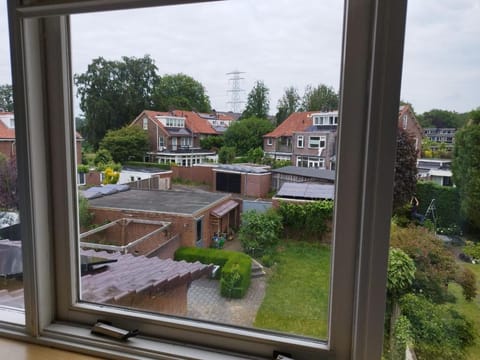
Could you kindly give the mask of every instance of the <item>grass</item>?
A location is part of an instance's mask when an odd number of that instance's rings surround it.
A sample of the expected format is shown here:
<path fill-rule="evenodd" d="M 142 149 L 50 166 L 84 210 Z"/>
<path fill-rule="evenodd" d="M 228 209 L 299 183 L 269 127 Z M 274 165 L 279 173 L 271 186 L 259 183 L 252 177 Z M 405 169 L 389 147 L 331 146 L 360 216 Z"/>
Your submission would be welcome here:
<path fill-rule="evenodd" d="M 330 247 L 326 245 L 292 241 L 286 241 L 278 248 L 277 263 L 273 269 L 273 273 L 267 283 L 266 295 L 257 313 L 254 327 L 317 338 L 326 339 L 327 335 L 330 268 Z"/>
<path fill-rule="evenodd" d="M 461 287 L 455 283 L 449 283 L 449 290 L 456 298 L 455 308 L 473 322 L 476 330 L 476 343 L 467 349 L 467 355 L 466 359 L 471 360 L 480 359 L 480 297 L 478 293 L 480 290 L 480 265 L 461 263 L 461 266 L 467 267 L 474 272 L 477 280 L 477 294 L 476 298 L 469 302 L 464 299 Z"/>

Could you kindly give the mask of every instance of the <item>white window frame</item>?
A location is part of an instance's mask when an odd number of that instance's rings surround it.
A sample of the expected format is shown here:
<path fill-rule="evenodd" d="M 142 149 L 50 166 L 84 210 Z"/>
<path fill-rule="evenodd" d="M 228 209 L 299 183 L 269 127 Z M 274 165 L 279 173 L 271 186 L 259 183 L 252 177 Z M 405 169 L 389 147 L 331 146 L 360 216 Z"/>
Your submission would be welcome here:
<path fill-rule="evenodd" d="M 320 149 L 325 148 L 326 144 L 326 136 L 319 135 L 315 135 L 313 136 L 309 136 L 308 141 L 308 148 L 313 149 Z M 323 143 L 323 146 L 320 145 Z M 318 140 L 315 139 L 319 138 L 318 139 Z"/>
<path fill-rule="evenodd" d="M 406 114 L 404 114 L 402 118 L 403 128 L 403 129 L 407 129 L 408 125 L 408 115 Z"/>
<path fill-rule="evenodd" d="M 233 359 L 244 358 L 243 353 L 270 359 L 274 350 L 289 352 L 297 359 L 371 359 L 380 357 L 382 347 L 388 241 L 390 221 L 396 123 L 383 120 L 397 118 L 400 87 L 406 7 L 406 0 L 345 0 L 344 41 L 342 51 L 341 98 L 336 189 L 336 200 L 328 338 L 326 342 L 314 342 L 306 339 L 179 319 L 117 309 L 105 311 L 104 307 L 92 304 L 76 303 L 78 297 L 76 257 L 77 216 L 75 180 L 75 145 L 73 141 L 57 141 L 74 138 L 68 14 L 92 11 L 104 11 L 176 3 L 172 0 L 101 0 L 15 1 L 8 1 L 9 9 L 17 134 L 17 164 L 25 176 L 19 177 L 19 189 L 24 194 L 20 202 L 23 240 L 25 305 L 25 327 L 15 327 L 1 322 L 0 333 L 14 335 L 28 341 L 111 357 L 135 357 L 148 356 L 160 358 Z M 144 336 L 125 343 L 97 339 L 90 334 L 90 326 L 99 318 L 106 318 L 125 328 L 138 327 Z"/>
<path fill-rule="evenodd" d="M 86 183 L 86 173 L 82 172 L 77 172 L 77 179 L 78 185 L 85 185 Z M 83 182 L 82 180 L 83 178 Z"/>
<path fill-rule="evenodd" d="M 297 138 L 297 148 L 304 148 L 304 136 L 302 135 L 298 135 Z"/>
<path fill-rule="evenodd" d="M 270 137 L 268 137 L 267 140 L 267 144 L 268 146 L 272 146 L 273 144 L 273 139 Z"/>
<path fill-rule="evenodd" d="M 144 130 L 148 130 L 148 119 L 149 118 L 145 117 L 143 119 L 143 128 Z"/>

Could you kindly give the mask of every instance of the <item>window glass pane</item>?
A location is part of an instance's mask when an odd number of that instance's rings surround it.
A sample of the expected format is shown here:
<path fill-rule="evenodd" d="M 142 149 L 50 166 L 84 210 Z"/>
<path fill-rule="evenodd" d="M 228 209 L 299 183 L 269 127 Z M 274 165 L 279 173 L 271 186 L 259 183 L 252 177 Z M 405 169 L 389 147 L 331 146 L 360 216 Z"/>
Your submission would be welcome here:
<path fill-rule="evenodd" d="M 85 183 L 79 183 L 79 243 L 81 259 L 80 300 L 319 339 L 327 337 L 330 270 L 330 252 L 335 172 L 337 124 L 327 120 L 338 108 L 338 87 L 340 72 L 342 1 L 270 1 L 234 1 L 71 16 L 71 24 L 77 140 L 77 169 Z M 287 172 L 269 171 L 284 166 Z M 277 223 L 272 231 L 265 224 Z M 314 123 L 314 115 L 325 121 Z"/>
<path fill-rule="evenodd" d="M 401 352 L 404 345 L 395 344 L 393 332 L 410 327 L 412 350 L 418 358 L 430 359 L 445 357 L 475 359 L 480 357 L 480 348 L 472 342 L 478 340 L 472 325 L 478 326 L 480 310 L 478 292 L 480 272 L 473 249 L 479 249 L 478 245 L 468 246 L 469 242 L 477 243 L 480 239 L 479 215 L 471 204 L 478 204 L 480 166 L 478 161 L 480 133 L 477 90 L 480 77 L 478 66 L 480 35 L 477 18 L 480 14 L 479 2 L 467 1 L 439 6 L 437 1 L 409 2 L 407 17 L 404 66 L 398 124 L 396 168 L 394 188 L 393 213 L 390 243 L 390 262 L 385 333 L 384 358 Z M 400 285 L 396 281 L 402 277 L 410 280 Z M 459 31 L 450 31 L 451 27 L 461 23 Z M 439 331 L 423 331 L 430 327 Z M 441 41 L 427 41 L 433 38 L 442 39 Z M 408 264 L 414 268 L 409 274 Z"/>
<path fill-rule="evenodd" d="M 10 60 L 8 31 L 5 1 L 0 1 L 0 42 L 5 50 L 0 53 L 0 310 L 11 308 L 24 309 L 23 282 L 23 268 L 19 210 L 17 184 L 17 179 L 19 175 L 17 171 L 16 154 L 15 117 L 13 110 L 13 104 Z"/>

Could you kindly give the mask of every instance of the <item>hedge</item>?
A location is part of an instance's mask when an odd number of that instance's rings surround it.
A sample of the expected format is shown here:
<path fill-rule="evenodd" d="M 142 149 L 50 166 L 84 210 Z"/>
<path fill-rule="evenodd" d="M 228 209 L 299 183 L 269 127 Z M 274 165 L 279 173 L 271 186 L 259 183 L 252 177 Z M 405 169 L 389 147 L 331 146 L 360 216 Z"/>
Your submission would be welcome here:
<path fill-rule="evenodd" d="M 217 271 L 215 278 L 220 280 L 220 292 L 222 296 L 232 298 L 242 298 L 246 293 L 250 285 L 251 271 L 251 258 L 243 253 L 216 249 L 187 247 L 181 247 L 175 252 L 174 259 L 178 261 L 183 260 L 189 262 L 193 262 L 198 261 L 205 264 L 212 264 L 220 266 L 220 271 Z"/>
<path fill-rule="evenodd" d="M 445 229 L 457 228 L 460 229 L 463 222 L 460 212 L 460 200 L 458 190 L 458 188 L 441 186 L 433 182 L 418 181 L 416 188 L 416 196 L 420 202 L 419 209 L 420 213 L 425 214 L 426 211 L 432 199 L 435 199 L 436 212 L 437 218 L 437 227 Z"/>

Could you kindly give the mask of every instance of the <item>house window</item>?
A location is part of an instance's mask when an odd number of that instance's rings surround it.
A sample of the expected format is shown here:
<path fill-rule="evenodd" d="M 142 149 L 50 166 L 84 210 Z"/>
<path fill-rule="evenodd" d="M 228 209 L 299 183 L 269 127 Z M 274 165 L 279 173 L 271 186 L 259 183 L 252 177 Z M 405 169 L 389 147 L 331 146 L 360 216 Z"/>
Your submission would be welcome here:
<path fill-rule="evenodd" d="M 403 129 L 407 129 L 408 123 L 408 115 L 406 114 L 404 114 L 402 119 Z"/>
<path fill-rule="evenodd" d="M 61 338 L 64 344 L 77 349 L 76 340 L 81 333 L 83 347 L 114 356 L 113 351 L 139 357 L 151 355 L 182 358 L 201 356 L 208 358 L 207 351 L 228 350 L 268 359 L 275 349 L 290 352 L 297 358 L 318 358 L 322 357 L 355 358 L 362 354 L 368 358 L 378 358 L 381 332 L 374 331 L 383 325 L 383 308 L 385 301 L 384 281 L 386 250 L 381 246 L 388 236 L 387 217 L 391 204 L 378 194 L 391 186 L 391 179 L 378 173 L 390 164 L 393 168 L 394 152 L 382 142 L 373 151 L 355 136 L 362 134 L 367 142 L 378 133 L 393 134 L 393 127 L 370 114 L 393 116 L 391 100 L 398 91 L 400 85 L 395 76 L 383 77 L 383 73 L 398 73 L 402 49 L 396 49 L 397 43 L 402 43 L 404 3 L 374 7 L 365 0 L 352 0 L 357 6 L 347 7 L 343 64 L 349 70 L 342 75 L 342 88 L 353 90 L 342 98 L 342 124 L 346 130 L 339 150 L 337 203 L 335 225 L 336 238 L 333 244 L 335 258 L 331 283 L 329 342 L 322 343 L 299 337 L 279 336 L 274 333 L 257 332 L 165 316 L 158 318 L 149 313 L 129 311 L 91 303 L 78 303 L 78 263 L 78 249 L 75 243 L 75 198 L 65 201 L 65 194 L 71 194 L 75 184 L 71 175 L 74 164 L 71 148 L 67 141 L 46 142 L 51 138 L 65 140 L 73 137 L 69 104 L 68 91 L 58 91 L 58 84 L 71 89 L 69 70 L 69 19 L 60 14 L 134 7 L 138 3 L 126 1 L 106 3 L 101 8 L 94 2 L 69 1 L 67 7 L 64 2 L 26 4 L 9 3 L 13 29 L 21 28 L 21 32 L 13 34 L 13 57 L 20 69 L 14 73 L 18 96 L 25 100 L 26 111 L 19 115 L 20 133 L 28 144 L 20 164 L 28 175 L 23 186 L 26 201 L 31 198 L 40 199 L 27 205 L 31 217 L 24 226 L 33 234 L 25 246 L 27 257 L 38 261 L 25 264 L 24 273 L 32 284 L 27 296 L 27 313 L 32 319 L 27 325 L 29 334 L 41 333 L 45 341 Z M 133 346 L 118 344 L 103 345 L 98 338 L 93 339 L 86 328 L 100 317 L 111 319 L 115 323 L 137 327 L 148 337 L 142 338 Z M 50 135 L 45 139 L 32 139 L 27 135 L 39 129 Z M 166 334 L 178 343 L 165 345 L 159 334 Z M 375 101 L 371 101 L 371 87 L 382 89 Z M 351 178 L 371 179 L 367 185 L 352 183 Z M 385 18 L 392 19 L 385 25 L 387 32 L 375 20 Z M 370 71 L 379 62 L 385 67 L 382 72 Z M 57 177 L 49 177 L 51 168 L 60 169 Z M 200 349 L 189 347 L 190 342 L 204 346 Z M 365 59 L 366 66 L 357 66 L 359 58 Z M 382 163 L 377 165 L 377 154 L 382 154 Z M 58 276 L 50 276 L 52 267 Z M 383 61 L 387 56 L 396 61 Z M 46 41 L 31 41 L 40 37 Z M 60 319 L 65 323 L 55 324 Z"/>
<path fill-rule="evenodd" d="M 77 181 L 78 185 L 85 185 L 86 183 L 86 177 L 85 173 L 81 172 L 80 172 L 78 173 L 77 174 Z"/>
<path fill-rule="evenodd" d="M 148 120 L 145 116 L 145 118 L 143 118 L 143 128 L 144 130 L 148 130 Z"/>
<path fill-rule="evenodd" d="M 309 142 L 308 147 L 311 148 L 325 148 L 326 141 L 326 137 L 324 136 L 309 136 Z"/>
<path fill-rule="evenodd" d="M 182 137 L 181 140 L 181 146 L 184 147 L 191 147 L 192 143 L 192 138 L 190 137 Z"/>
<path fill-rule="evenodd" d="M 165 146 L 165 140 L 164 136 L 159 136 L 158 141 L 158 150 L 160 150 L 160 151 L 164 150 Z"/>
<path fill-rule="evenodd" d="M 273 144 L 273 139 L 269 137 L 268 139 L 267 137 L 267 145 L 270 146 Z"/>
<path fill-rule="evenodd" d="M 297 138 L 297 147 L 299 148 L 303 148 L 304 146 L 304 136 L 302 135 L 298 135 Z"/>

